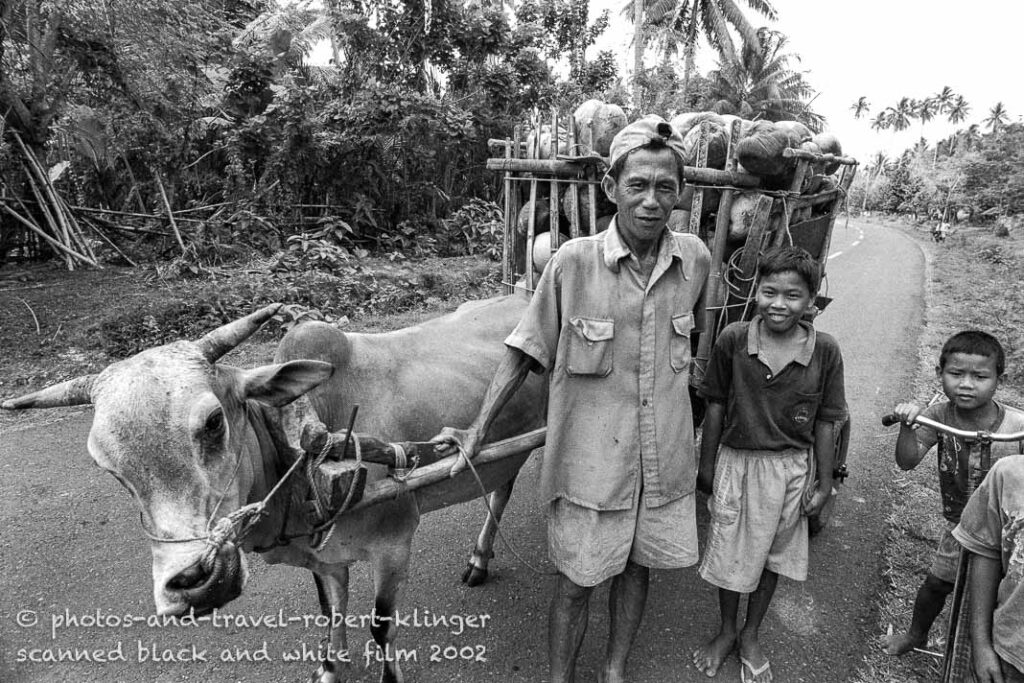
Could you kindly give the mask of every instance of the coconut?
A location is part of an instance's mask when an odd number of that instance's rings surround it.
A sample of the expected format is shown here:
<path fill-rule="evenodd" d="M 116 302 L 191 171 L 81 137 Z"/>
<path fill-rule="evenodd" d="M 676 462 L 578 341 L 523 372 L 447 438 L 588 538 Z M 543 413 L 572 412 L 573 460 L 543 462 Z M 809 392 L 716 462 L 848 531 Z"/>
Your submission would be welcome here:
<path fill-rule="evenodd" d="M 723 123 L 710 122 L 708 133 L 708 153 L 706 167 L 721 170 L 725 168 L 728 150 L 728 132 Z M 683 155 L 684 163 L 688 166 L 697 166 L 697 159 L 699 150 L 701 131 L 701 126 L 697 125 L 691 128 L 683 138 Z"/>
<path fill-rule="evenodd" d="M 805 124 L 795 121 L 778 121 L 774 123 L 775 129 L 788 131 L 796 136 L 798 144 L 811 139 L 814 135 L 811 131 Z"/>
<path fill-rule="evenodd" d="M 590 199 L 589 192 L 582 186 L 577 194 L 567 188 L 561 202 L 561 208 L 567 224 L 571 224 L 569 221 L 576 203 L 575 196 L 579 195 L 579 213 L 581 232 L 589 234 L 590 230 Z M 598 216 L 615 214 L 616 206 L 608 199 L 603 190 L 599 188 L 596 193 L 596 209 L 595 214 Z"/>
<path fill-rule="evenodd" d="M 542 273 L 552 255 L 551 246 L 551 232 L 544 232 L 539 234 L 535 235 L 532 252 L 532 259 L 535 272 Z M 559 239 L 559 246 L 569 239 L 568 236 L 560 234 Z"/>
<path fill-rule="evenodd" d="M 689 233 L 689 224 L 691 212 L 687 210 L 676 209 L 671 212 L 667 225 L 671 231 L 679 233 Z"/>
<path fill-rule="evenodd" d="M 550 212 L 549 201 L 537 201 L 536 209 L 534 212 L 534 233 L 535 235 L 550 229 Z M 520 210 L 517 220 L 517 230 L 520 235 L 524 235 L 528 234 L 529 220 L 532 206 L 532 202 L 527 201 Z"/>
<path fill-rule="evenodd" d="M 701 217 L 702 219 L 717 210 L 721 196 L 721 190 L 705 189 L 701 209 Z M 688 184 L 683 187 L 676 204 L 675 208 L 687 211 L 691 211 L 695 190 L 694 186 Z"/>
<path fill-rule="evenodd" d="M 755 192 L 744 192 L 735 194 L 730 212 L 729 237 L 730 241 L 741 241 L 745 240 L 753 224 L 759 199 L 761 195 Z"/>
<path fill-rule="evenodd" d="M 573 114 L 576 141 L 580 154 L 595 154 L 608 157 L 613 137 L 628 124 L 625 112 L 617 105 L 603 102 L 592 98 L 580 105 Z M 591 142 L 591 132 L 593 137 Z"/>
<path fill-rule="evenodd" d="M 549 159 L 556 155 L 569 155 L 569 150 L 567 130 L 559 125 L 557 147 L 555 155 L 551 153 L 552 143 L 551 125 L 542 125 L 538 136 L 536 129 L 530 131 L 526 140 L 527 150 L 527 158 L 544 159 Z"/>
<path fill-rule="evenodd" d="M 741 140 L 737 146 L 737 155 L 739 161 L 748 172 L 763 177 L 770 177 L 782 175 L 793 165 L 782 156 L 784 150 L 795 145 L 791 136 L 788 132 L 774 128 L 770 131 L 766 130 L 755 133 Z"/>
<path fill-rule="evenodd" d="M 704 112 L 687 112 L 678 114 L 669 121 L 670 126 L 681 136 L 685 136 L 692 128 L 700 124 L 702 121 L 707 120 L 716 125 L 725 126 L 721 116 L 713 112 L 706 111 Z"/>
<path fill-rule="evenodd" d="M 842 156 L 842 148 L 836 136 L 830 133 L 825 132 L 816 134 L 811 141 L 818 145 L 822 153 L 838 156 Z M 837 171 L 840 165 L 838 162 L 831 162 L 824 165 L 822 172 L 827 175 L 831 175 Z"/>

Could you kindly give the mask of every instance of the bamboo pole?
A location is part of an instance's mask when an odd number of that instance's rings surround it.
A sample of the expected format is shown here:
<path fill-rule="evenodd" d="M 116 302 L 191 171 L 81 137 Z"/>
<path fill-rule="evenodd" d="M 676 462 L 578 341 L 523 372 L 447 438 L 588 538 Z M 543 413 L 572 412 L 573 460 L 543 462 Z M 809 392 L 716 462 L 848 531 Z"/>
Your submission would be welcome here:
<path fill-rule="evenodd" d="M 40 194 L 45 194 L 57 223 L 60 227 L 67 246 L 74 247 L 73 242 L 77 242 L 80 249 L 87 252 L 91 251 L 81 235 L 77 234 L 68 223 L 67 218 L 62 210 L 62 203 L 51 183 L 48 174 L 32 151 L 28 149 L 18 132 L 14 132 L 13 136 L 22 152 L 26 162 L 23 166 L 27 166 L 26 172 L 29 178 L 31 185 L 41 187 L 41 192 L 34 186 L 34 193 L 42 206 L 44 202 Z M 32 179 L 33 173 L 37 179 Z M 95 260 L 95 253 L 91 256 Z"/>
<path fill-rule="evenodd" d="M 49 244 L 60 251 L 70 263 L 72 258 L 77 259 L 85 263 L 95 266 L 98 265 L 92 261 L 86 256 L 75 251 L 52 237 L 36 225 L 13 210 L 6 204 L 0 202 L 0 208 L 24 225 L 34 233 L 38 235 Z M 69 267 L 69 270 L 74 268 Z"/>
<path fill-rule="evenodd" d="M 391 479 L 380 480 L 366 486 L 363 497 L 350 511 L 361 509 L 374 504 L 391 500 L 402 494 L 428 485 L 446 480 L 450 477 L 450 470 L 460 456 L 453 455 L 425 467 L 417 468 L 402 482 Z M 532 450 L 544 444 L 546 435 L 546 428 L 540 428 L 521 435 L 486 445 L 472 461 L 473 466 L 477 467 L 501 460 L 506 457 Z"/>
<path fill-rule="evenodd" d="M 88 219 L 84 219 L 85 224 L 93 230 L 97 235 L 117 252 L 127 263 L 133 267 L 137 267 L 137 264 L 123 251 L 104 233 Z"/>
<path fill-rule="evenodd" d="M 515 224 L 518 217 L 512 215 L 512 197 L 513 185 L 510 179 L 511 173 L 505 171 L 503 184 L 504 196 L 504 208 L 503 225 L 504 229 L 503 242 L 502 277 L 506 294 L 511 294 L 514 288 L 514 243 L 513 238 L 516 228 Z M 505 146 L 506 158 L 511 158 L 512 152 L 511 143 Z"/>
<path fill-rule="evenodd" d="M 579 176 L 584 173 L 585 166 L 601 166 L 598 159 L 585 157 L 575 160 L 523 159 L 488 158 L 485 169 L 495 171 L 508 171 L 530 173 L 555 173 L 561 175 Z M 726 171 L 708 168 L 685 166 L 683 173 L 685 182 L 713 185 L 728 185 L 739 187 L 756 189 L 761 187 L 761 178 L 748 173 Z"/>
<path fill-rule="evenodd" d="M 187 253 L 187 249 L 181 235 L 174 217 L 174 213 L 169 202 L 165 189 L 162 182 L 157 173 L 153 170 L 153 176 L 156 181 L 165 207 L 168 215 L 173 232 L 182 251 L 183 255 Z"/>
<path fill-rule="evenodd" d="M 33 195 L 36 199 L 36 203 L 40 211 L 56 241 L 71 249 L 70 236 L 66 234 L 51 212 L 51 208 L 48 203 L 44 201 L 40 191 L 35 182 L 29 169 L 23 163 L 22 167 L 27 179 L 29 187 Z M 65 259 L 68 270 L 74 270 L 74 260 L 67 257 L 67 251 L 64 251 Z"/>
<path fill-rule="evenodd" d="M 550 214 L 549 227 L 549 248 L 552 255 L 558 249 L 560 232 L 559 221 L 560 212 L 559 199 L 559 185 L 557 175 L 552 174 L 549 187 L 549 210 Z M 557 109 L 552 109 L 551 116 L 551 144 L 550 159 L 556 159 L 560 140 L 558 127 L 559 122 Z"/>

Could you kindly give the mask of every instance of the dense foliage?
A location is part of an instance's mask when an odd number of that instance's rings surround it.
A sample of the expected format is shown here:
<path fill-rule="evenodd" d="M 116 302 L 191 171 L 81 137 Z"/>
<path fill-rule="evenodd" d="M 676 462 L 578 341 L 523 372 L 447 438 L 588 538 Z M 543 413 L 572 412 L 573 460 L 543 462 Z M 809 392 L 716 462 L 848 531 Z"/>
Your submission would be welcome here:
<path fill-rule="evenodd" d="M 813 92 L 788 65 L 782 34 L 755 30 L 739 7 L 773 18 L 775 10 L 765 0 L 649 2 L 647 23 L 666 30 L 647 34 L 662 61 L 638 72 L 639 99 L 619 74 L 613 53 L 588 51 L 609 23 L 608 12 L 592 17 L 588 0 L 523 0 L 510 8 L 501 3 L 464 3 L 453 0 L 330 0 L 287 4 L 268 0 L 143 0 L 10 0 L 0 3 L 0 106 L 4 106 L 0 134 L 0 258 L 24 248 L 27 221 L 57 231 L 44 174 L 66 204 L 119 211 L 111 218 L 85 214 L 67 242 L 72 248 L 104 230 L 125 240 L 160 233 L 155 256 L 179 258 L 187 271 L 246 255 L 274 256 L 278 268 L 331 268 L 362 252 L 466 254 L 498 252 L 495 202 L 502 188 L 496 176 L 484 171 L 489 139 L 509 137 L 516 125 L 533 123 L 551 107 L 566 113 L 595 96 L 625 107 L 630 114 L 715 109 L 774 119 L 814 116 L 804 103 Z M 723 68 L 706 77 L 691 73 L 681 55 L 692 61 L 696 37 L 703 35 L 718 53 Z M 310 49 L 329 43 L 334 57 L 326 67 L 308 64 Z M 35 181 L 25 176 L 38 158 Z M 738 52 L 730 30 L 742 38 Z"/>

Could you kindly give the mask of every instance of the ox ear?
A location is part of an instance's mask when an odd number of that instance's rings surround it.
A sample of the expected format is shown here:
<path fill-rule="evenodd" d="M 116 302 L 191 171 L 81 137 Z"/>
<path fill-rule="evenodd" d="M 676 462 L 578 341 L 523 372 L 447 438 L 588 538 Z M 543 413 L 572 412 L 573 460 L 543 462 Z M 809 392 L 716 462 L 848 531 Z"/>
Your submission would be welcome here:
<path fill-rule="evenodd" d="M 269 365 L 242 372 L 243 393 L 246 399 L 251 399 L 277 407 L 286 405 L 314 388 L 332 376 L 335 367 L 329 363 L 312 360 L 297 360 L 281 364 Z"/>

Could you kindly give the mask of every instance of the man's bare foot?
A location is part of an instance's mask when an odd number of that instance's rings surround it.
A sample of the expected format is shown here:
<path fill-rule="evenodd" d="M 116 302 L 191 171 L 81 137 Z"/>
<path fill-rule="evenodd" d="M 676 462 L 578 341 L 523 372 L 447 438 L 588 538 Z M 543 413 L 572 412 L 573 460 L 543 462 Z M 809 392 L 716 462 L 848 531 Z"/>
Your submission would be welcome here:
<path fill-rule="evenodd" d="M 909 652 L 915 648 L 924 648 L 927 644 L 927 636 L 919 637 L 914 634 L 909 632 L 901 634 L 897 634 L 890 636 L 886 639 L 885 651 L 890 655 L 901 656 Z"/>
<path fill-rule="evenodd" d="M 698 648 L 692 655 L 692 661 L 696 668 L 707 676 L 712 677 L 716 675 L 721 665 L 736 646 L 736 634 L 719 632 L 714 638 Z"/>

